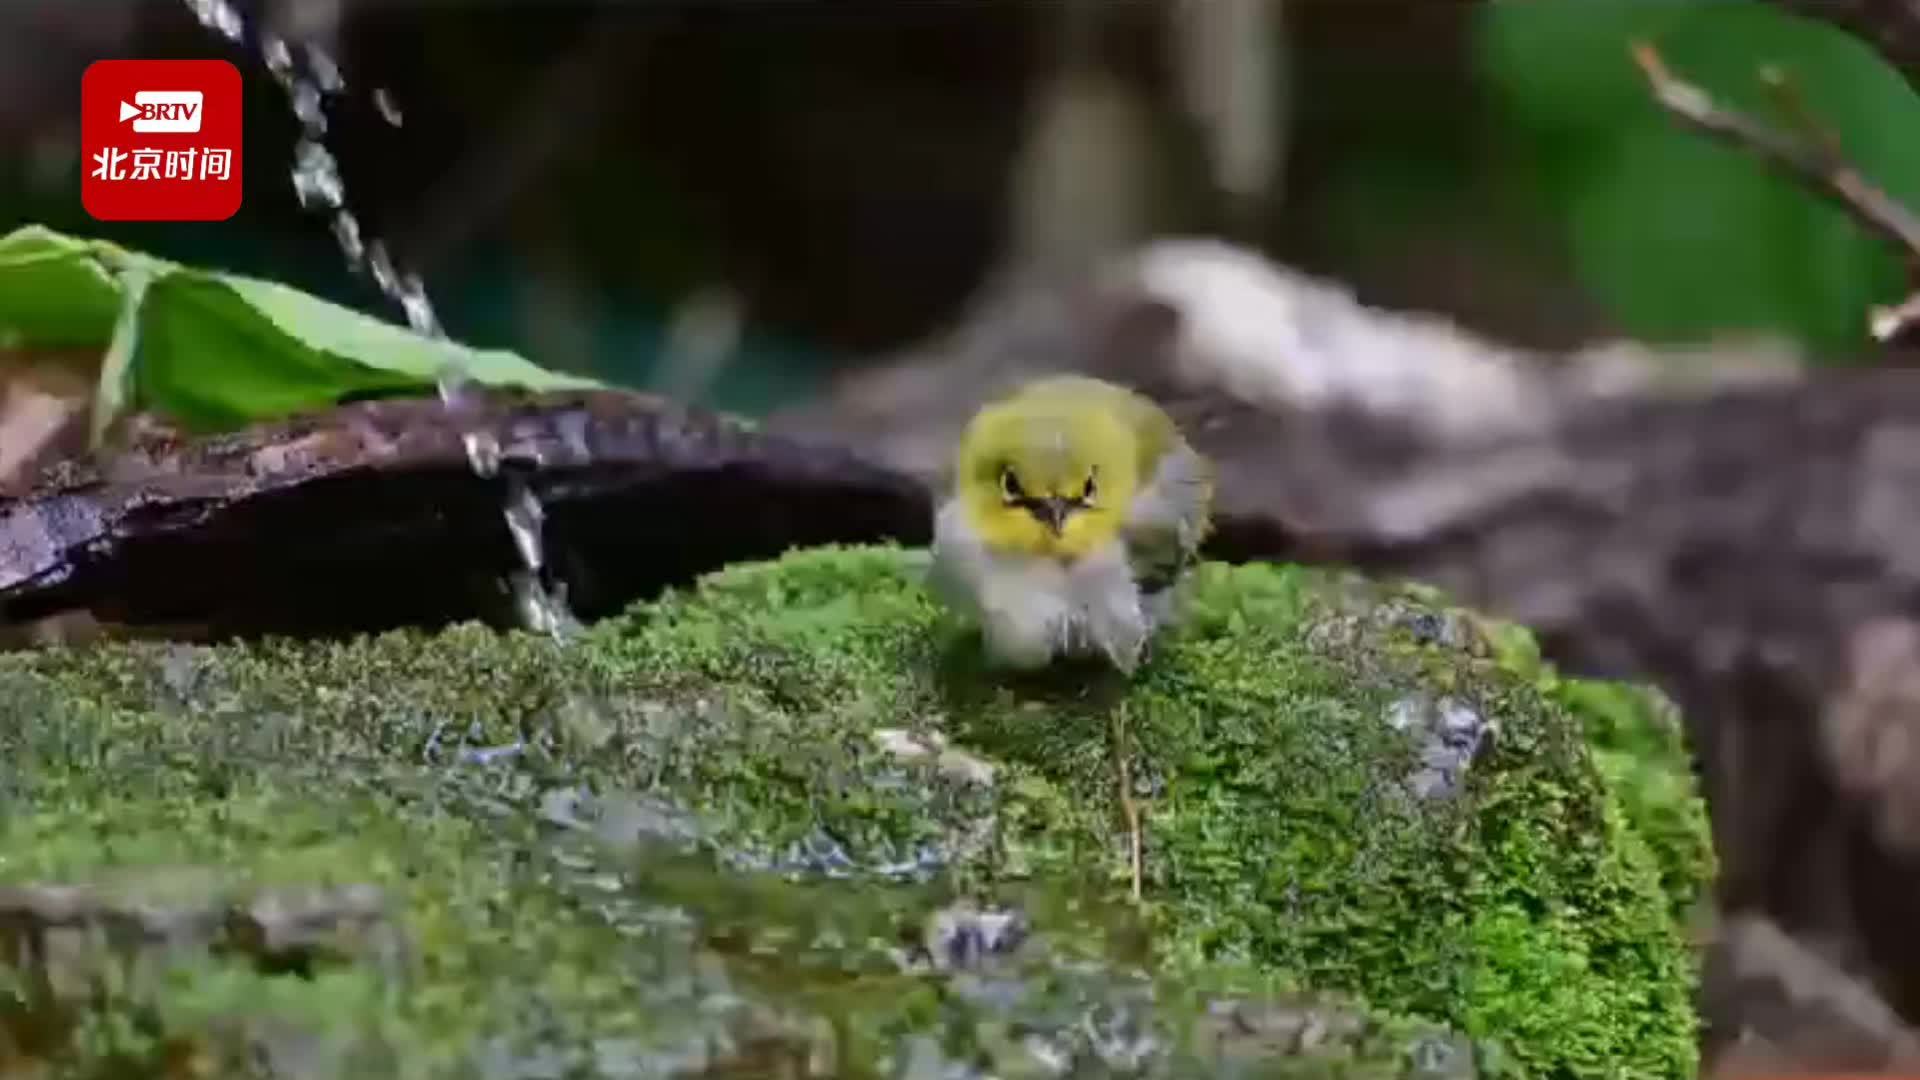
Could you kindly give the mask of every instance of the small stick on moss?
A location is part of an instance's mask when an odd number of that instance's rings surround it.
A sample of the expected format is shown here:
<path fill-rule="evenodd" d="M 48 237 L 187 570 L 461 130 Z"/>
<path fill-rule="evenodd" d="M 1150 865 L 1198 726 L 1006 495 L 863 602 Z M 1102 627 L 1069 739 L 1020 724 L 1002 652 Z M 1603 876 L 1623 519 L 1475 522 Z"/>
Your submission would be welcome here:
<path fill-rule="evenodd" d="M 1761 77 L 1807 140 L 1789 137 L 1748 116 L 1713 101 L 1706 91 L 1675 76 L 1651 44 L 1639 41 L 1631 46 L 1632 56 L 1648 82 L 1656 102 L 1670 114 L 1699 131 L 1745 149 L 1811 190 L 1834 201 L 1868 230 L 1897 245 L 1911 262 L 1920 258 L 1920 216 L 1872 182 L 1844 155 L 1837 136 L 1816 118 L 1784 74 L 1776 70 L 1763 71 Z M 1906 302 L 1890 308 L 1875 308 L 1870 317 L 1870 330 L 1875 338 L 1883 342 L 1904 331 L 1911 319 L 1920 315 L 1920 292 Z"/>
<path fill-rule="evenodd" d="M 1122 702 L 1113 712 L 1114 751 L 1120 804 L 1129 831 L 1132 899 L 1137 903 L 1143 899 L 1143 833 L 1139 809 L 1133 797 L 1130 771 L 1127 763 L 1128 749 L 1127 743 L 1126 706 Z"/>

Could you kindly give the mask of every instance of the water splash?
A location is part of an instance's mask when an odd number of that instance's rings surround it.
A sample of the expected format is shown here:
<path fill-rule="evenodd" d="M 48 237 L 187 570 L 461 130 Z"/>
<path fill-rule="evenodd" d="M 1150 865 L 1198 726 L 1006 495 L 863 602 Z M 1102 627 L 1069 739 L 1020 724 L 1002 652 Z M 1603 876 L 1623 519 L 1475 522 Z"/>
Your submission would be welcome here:
<path fill-rule="evenodd" d="M 712 386 L 727 364 L 737 356 L 744 327 L 744 304 L 739 295 L 730 289 L 710 288 L 697 291 L 678 305 L 668 325 L 658 381 L 659 393 L 678 401 L 695 402 Z"/>
<path fill-rule="evenodd" d="M 397 269 L 384 242 L 366 239 L 357 216 L 348 207 L 346 187 L 336 159 L 324 142 L 328 129 L 327 100 L 343 93 L 348 85 L 338 63 L 320 46 L 309 43 L 298 49 L 277 33 L 260 32 L 257 45 L 261 62 L 287 95 L 289 106 L 303 131 L 295 147 L 291 177 L 296 197 L 304 209 L 329 213 L 329 227 L 351 270 L 368 274 L 382 293 L 400 307 L 412 331 L 436 341 L 447 338 L 419 275 Z M 580 626 L 566 605 L 563 592 L 546 586 L 542 528 L 544 509 L 522 473 L 514 470 L 506 474 L 503 515 L 521 564 L 508 579 L 523 626 L 561 639 Z M 501 474 L 501 451 L 496 439 L 475 422 L 480 403 L 470 374 L 458 359 L 451 359 L 435 381 L 444 408 L 460 429 L 468 463 L 475 475 L 487 480 Z M 183 0 L 200 23 L 236 43 L 245 43 L 246 22 L 229 0 Z M 382 87 L 373 92 L 374 105 L 386 122 L 399 128 L 403 118 L 389 91 Z"/>
<path fill-rule="evenodd" d="M 345 82 L 337 65 L 328 54 L 318 47 L 310 45 L 308 49 L 309 66 L 317 87 L 322 93 L 333 95 L 343 92 L 345 88 Z"/>
<path fill-rule="evenodd" d="M 295 165 L 292 176 L 297 198 L 304 208 L 341 209 L 344 202 L 344 186 L 332 154 L 321 144 L 312 140 L 302 139 L 295 146 Z"/>
<path fill-rule="evenodd" d="M 400 128 L 403 123 L 403 115 L 401 111 L 393 100 L 390 92 L 384 88 L 377 88 L 373 94 L 373 102 L 383 118 L 394 128 Z"/>
<path fill-rule="evenodd" d="M 366 251 L 357 219 L 349 212 L 341 210 L 334 215 L 332 228 L 336 241 L 350 263 L 357 263 L 365 258 Z"/>
<path fill-rule="evenodd" d="M 244 21 L 232 5 L 223 0 L 186 0 L 187 7 L 203 25 L 220 33 L 234 42 L 243 41 Z"/>

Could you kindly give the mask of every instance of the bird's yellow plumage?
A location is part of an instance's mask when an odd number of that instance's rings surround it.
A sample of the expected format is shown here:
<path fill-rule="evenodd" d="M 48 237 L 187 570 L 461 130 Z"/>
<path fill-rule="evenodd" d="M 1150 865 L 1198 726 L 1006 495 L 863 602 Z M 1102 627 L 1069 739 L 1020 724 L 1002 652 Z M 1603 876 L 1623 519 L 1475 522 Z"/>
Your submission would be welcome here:
<path fill-rule="evenodd" d="M 1130 671 L 1152 630 L 1171 614 L 1172 589 L 1192 559 L 1207 527 L 1211 496 L 1211 472 L 1160 407 L 1135 392 L 1094 378 L 1064 376 L 1040 379 L 981 409 L 963 432 L 953 468 L 954 491 L 936 516 L 935 581 L 952 598 L 981 614 L 991 654 L 1020 666 L 1037 666 L 1060 654 L 1099 651 Z"/>

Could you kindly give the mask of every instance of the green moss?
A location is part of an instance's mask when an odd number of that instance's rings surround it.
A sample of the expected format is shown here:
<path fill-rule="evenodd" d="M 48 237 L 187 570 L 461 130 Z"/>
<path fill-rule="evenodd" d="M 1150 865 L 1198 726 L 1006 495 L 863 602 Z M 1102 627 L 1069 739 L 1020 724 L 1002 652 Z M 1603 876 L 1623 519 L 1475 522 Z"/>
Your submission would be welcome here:
<path fill-rule="evenodd" d="M 532 1060 L 603 1075 L 767 1075 L 808 1060 L 846 1076 L 891 1075 L 908 1059 L 966 1061 L 1010 1075 L 1036 1075 L 1035 1037 L 1084 1064 L 1128 1051 L 1127 1024 L 1157 1033 L 1165 1075 L 1228 1075 L 1206 1004 L 1214 995 L 1312 992 L 1360 1003 L 1368 1022 L 1311 1053 L 1267 1053 L 1264 1075 L 1420 1075 L 1409 1048 L 1437 1048 L 1430 1021 L 1468 1033 L 1524 1076 L 1680 1076 L 1692 1073 L 1691 970 L 1675 913 L 1700 882 L 1684 778 L 1663 758 L 1624 769 L 1625 751 L 1592 752 L 1581 701 L 1477 635 L 1431 632 L 1461 620 L 1416 596 L 1293 569 L 1204 567 L 1193 617 L 1130 683 L 1091 667 L 1009 678 L 983 670 L 973 634 L 919 588 L 916 555 L 888 549 L 819 550 L 729 571 L 596 627 L 572 646 L 469 627 L 335 644 L 112 648 L 0 658 L 0 710 L 14 813 L 0 823 L 0 880 L 75 881 L 213 867 L 223 896 L 289 883 L 370 882 L 388 889 L 414 958 L 404 979 L 374 978 L 348 960 L 294 982 L 241 955 L 187 953 L 169 991 L 133 985 L 64 1040 L 46 1036 L 45 1003 L 19 997 L 10 1024 L 16 1044 L 61 1047 L 97 1074 L 254 1044 L 305 1016 L 300 1052 L 357 1076 L 460 1070 L 519 1076 Z M 960 896 L 1019 905 L 1038 937 L 1000 963 L 1002 992 L 900 962 L 936 912 Z M 1413 793 L 1423 734 L 1388 722 L 1441 706 L 1498 722 L 1498 737 L 1446 798 Z M 1113 750 L 1119 729 L 1144 822 L 1145 905 L 1133 909 Z M 992 764 L 992 783 L 883 749 L 875 731 L 898 728 Z"/>
<path fill-rule="evenodd" d="M 1536 642 L 1524 628 L 1503 624 L 1488 628 L 1503 667 L 1533 684 L 1547 697 L 1580 721 L 1595 761 L 1617 795 L 1632 830 L 1626 841 L 1645 844 L 1658 867 L 1675 921 L 1688 921 L 1718 868 L 1712 850 L 1706 805 L 1696 785 L 1679 709 L 1655 688 L 1565 677 L 1542 662 Z"/>

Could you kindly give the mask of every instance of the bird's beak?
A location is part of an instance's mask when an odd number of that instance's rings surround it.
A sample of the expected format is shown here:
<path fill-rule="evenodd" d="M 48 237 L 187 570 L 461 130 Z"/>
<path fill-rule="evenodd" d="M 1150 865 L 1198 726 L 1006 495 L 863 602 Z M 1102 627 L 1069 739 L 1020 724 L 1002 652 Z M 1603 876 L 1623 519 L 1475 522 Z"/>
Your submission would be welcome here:
<path fill-rule="evenodd" d="M 1032 509 L 1035 514 L 1049 529 L 1056 536 L 1061 535 L 1067 515 L 1075 508 L 1074 502 L 1066 498 L 1054 496 L 1035 500 Z"/>

